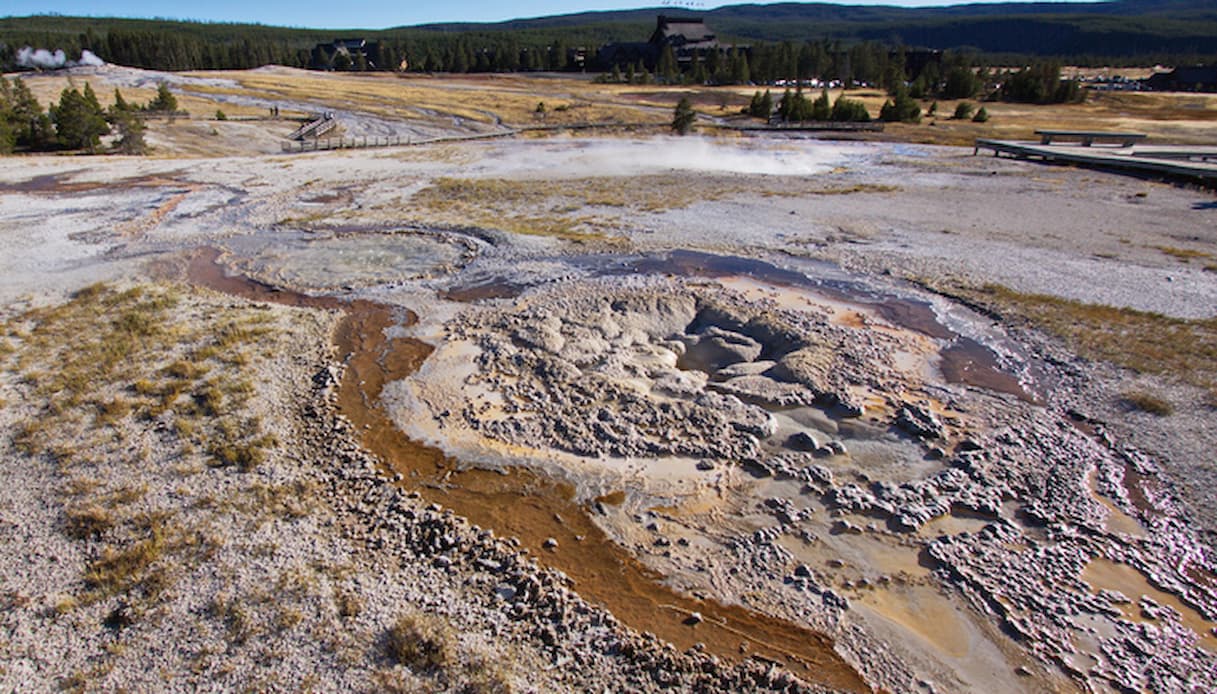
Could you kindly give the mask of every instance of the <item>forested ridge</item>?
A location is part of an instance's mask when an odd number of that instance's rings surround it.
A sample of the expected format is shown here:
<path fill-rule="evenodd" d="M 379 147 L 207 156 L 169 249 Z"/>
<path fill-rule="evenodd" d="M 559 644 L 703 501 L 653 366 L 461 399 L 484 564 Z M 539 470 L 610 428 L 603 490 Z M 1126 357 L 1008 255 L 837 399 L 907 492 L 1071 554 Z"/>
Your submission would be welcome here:
<path fill-rule="evenodd" d="M 407 69 L 456 72 L 575 69 L 568 52 L 575 47 L 586 49 L 586 70 L 609 70 L 613 66 L 596 63 L 596 50 L 605 43 L 645 41 L 663 9 L 595 12 L 486 24 L 465 23 L 409 26 L 387 29 L 304 29 L 252 24 L 51 16 L 0 18 L 0 67 L 7 71 L 18 69 L 18 51 L 25 46 L 63 51 L 72 59 L 86 48 L 111 63 L 156 69 L 241 69 L 270 64 L 308 67 L 313 46 L 340 37 L 359 37 L 380 43 L 379 69 L 398 69 L 405 59 Z M 1199 0 L 1126 0 L 1091 4 L 1034 3 L 915 8 L 788 3 L 772 5 L 735 5 L 700 13 L 724 43 L 752 46 L 752 51 L 773 52 L 783 43 L 797 47 L 816 41 L 842 51 L 863 43 L 936 49 L 968 49 L 995 63 L 1046 56 L 1077 64 L 1095 64 L 1116 60 L 1127 63 L 1195 63 L 1217 59 L 1217 4 Z"/>

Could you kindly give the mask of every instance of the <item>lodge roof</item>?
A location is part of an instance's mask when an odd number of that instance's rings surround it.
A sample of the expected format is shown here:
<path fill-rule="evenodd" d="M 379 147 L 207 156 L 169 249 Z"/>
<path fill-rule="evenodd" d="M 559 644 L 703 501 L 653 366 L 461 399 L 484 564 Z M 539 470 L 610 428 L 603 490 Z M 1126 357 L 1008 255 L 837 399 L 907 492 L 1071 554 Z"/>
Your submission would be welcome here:
<path fill-rule="evenodd" d="M 650 39 L 650 43 L 657 46 L 668 45 L 675 47 L 712 47 L 717 45 L 716 36 L 700 17 L 671 17 L 660 14 L 657 19 L 657 26 Z"/>

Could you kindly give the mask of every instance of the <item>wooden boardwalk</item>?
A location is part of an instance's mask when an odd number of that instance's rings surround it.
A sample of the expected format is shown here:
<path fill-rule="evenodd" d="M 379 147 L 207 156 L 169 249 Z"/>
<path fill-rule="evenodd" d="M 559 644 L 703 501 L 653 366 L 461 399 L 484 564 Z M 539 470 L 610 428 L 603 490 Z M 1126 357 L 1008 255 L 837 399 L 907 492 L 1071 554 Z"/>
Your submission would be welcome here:
<path fill-rule="evenodd" d="M 993 151 L 994 156 L 1007 156 L 1023 159 L 1062 163 L 1135 174 L 1157 175 L 1200 183 L 1207 186 L 1217 186 L 1217 147 L 1167 146 L 1084 146 L 1080 144 L 1055 144 L 1045 145 L 1036 143 L 989 139 L 976 139 L 973 155 L 983 150 Z"/>
<path fill-rule="evenodd" d="M 283 153 L 298 153 L 346 149 L 360 149 L 409 146 L 502 138 L 515 136 L 518 132 L 511 130 L 490 132 L 462 135 L 440 136 L 428 138 L 413 139 L 409 137 L 394 136 L 390 137 L 349 137 L 306 139 L 298 141 L 283 141 L 280 146 Z"/>

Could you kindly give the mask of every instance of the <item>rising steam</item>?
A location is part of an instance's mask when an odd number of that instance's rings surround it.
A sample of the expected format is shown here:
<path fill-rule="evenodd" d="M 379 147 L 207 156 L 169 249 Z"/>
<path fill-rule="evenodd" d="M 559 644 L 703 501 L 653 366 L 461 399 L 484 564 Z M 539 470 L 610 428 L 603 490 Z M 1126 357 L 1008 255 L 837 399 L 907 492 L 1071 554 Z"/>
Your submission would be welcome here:
<path fill-rule="evenodd" d="M 827 143 L 806 144 L 797 142 L 785 147 L 743 140 L 719 141 L 711 138 L 691 137 L 657 137 L 652 139 L 611 141 L 585 140 L 574 147 L 564 144 L 547 147 L 544 155 L 534 161 L 501 161 L 487 167 L 487 173 L 493 175 L 516 174 L 537 174 L 552 175 L 558 172 L 582 176 L 627 176 L 676 171 L 804 176 L 827 172 L 849 157 L 845 147 Z"/>
<path fill-rule="evenodd" d="M 23 67 L 35 69 L 56 69 L 80 66 L 103 66 L 105 62 L 89 50 L 83 50 L 79 59 L 74 61 L 68 60 L 64 51 L 59 49 L 52 51 L 40 48 L 36 49 L 27 46 L 18 50 L 16 58 L 17 64 Z"/>

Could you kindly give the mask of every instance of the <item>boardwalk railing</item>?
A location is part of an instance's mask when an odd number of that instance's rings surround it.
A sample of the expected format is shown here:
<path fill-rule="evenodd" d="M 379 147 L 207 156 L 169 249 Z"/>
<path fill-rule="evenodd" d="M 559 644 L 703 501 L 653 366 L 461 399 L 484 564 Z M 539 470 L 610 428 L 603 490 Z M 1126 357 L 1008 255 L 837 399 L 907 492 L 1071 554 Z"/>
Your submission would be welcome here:
<path fill-rule="evenodd" d="M 281 142 L 281 148 L 284 153 L 294 153 L 346 149 L 360 149 L 364 148 L 406 146 L 512 137 L 518 134 L 516 130 L 503 130 L 487 133 L 479 133 L 464 135 L 455 135 L 416 139 L 398 136 L 384 137 L 365 137 L 321 138 L 310 139 L 296 142 L 287 141 Z"/>
<path fill-rule="evenodd" d="M 1158 175 L 1196 182 L 1206 186 L 1217 187 L 1217 148 L 1172 147 L 1162 146 L 1139 152 L 1123 147 L 1102 148 L 1052 145 L 981 138 L 975 141 L 974 156 L 982 150 L 992 151 L 995 157 L 1008 156 L 1026 160 L 1034 159 L 1045 162 L 1055 162 L 1128 173 Z"/>
<path fill-rule="evenodd" d="M 187 111 L 183 110 L 167 111 L 142 111 L 134 111 L 138 117 L 144 120 L 160 120 L 191 119 L 191 114 Z"/>
<path fill-rule="evenodd" d="M 1109 143 L 1116 144 L 1123 148 L 1132 147 L 1136 142 L 1147 139 L 1147 135 L 1143 133 L 1092 131 L 1048 130 L 1036 130 L 1035 134 L 1041 136 L 1041 145 L 1050 145 L 1056 140 L 1076 140 L 1084 147 L 1090 147 L 1096 143 Z"/>
<path fill-rule="evenodd" d="M 303 140 L 308 137 L 317 138 L 332 130 L 337 126 L 338 122 L 332 113 L 325 113 L 314 120 L 302 126 L 287 137 L 292 140 Z"/>
<path fill-rule="evenodd" d="M 365 136 L 361 138 L 352 137 L 332 138 L 315 138 L 296 141 L 286 141 L 281 143 L 282 151 L 287 153 L 296 152 L 321 151 L 327 150 L 398 146 L 412 144 L 411 138 L 398 136 L 390 137 L 374 137 L 370 138 Z"/>

